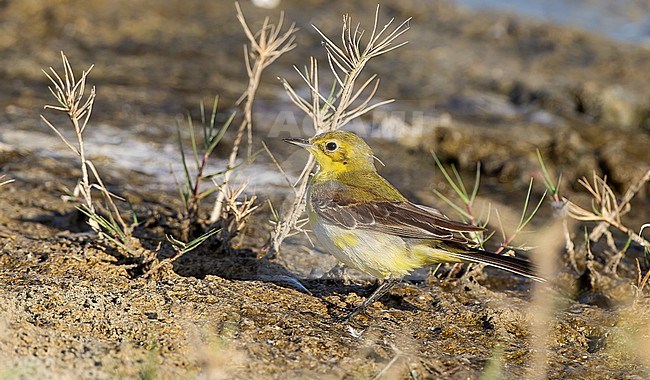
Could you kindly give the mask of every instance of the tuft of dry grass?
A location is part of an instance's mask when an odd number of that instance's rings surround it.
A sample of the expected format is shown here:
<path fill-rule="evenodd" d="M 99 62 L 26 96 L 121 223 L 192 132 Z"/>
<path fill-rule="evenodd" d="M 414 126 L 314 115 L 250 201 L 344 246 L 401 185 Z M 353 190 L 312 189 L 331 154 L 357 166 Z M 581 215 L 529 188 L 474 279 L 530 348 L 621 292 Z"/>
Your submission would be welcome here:
<path fill-rule="evenodd" d="M 584 261 L 586 267 L 595 277 L 599 276 L 593 263 L 594 255 L 590 249 L 591 244 L 600 241 L 604 236 L 609 253 L 605 252 L 605 259 L 604 272 L 617 276 L 618 265 L 633 242 L 644 248 L 645 253 L 650 252 L 650 242 L 643 237 L 643 230 L 648 224 L 639 227 L 639 232 L 634 228 L 625 225 L 622 219 L 632 208 L 632 202 L 641 189 L 650 181 L 650 168 L 619 198 L 615 192 L 607 182 L 607 178 L 599 176 L 594 172 L 592 176 L 591 182 L 585 177 L 578 180 L 591 198 L 591 207 L 583 207 L 564 197 L 559 194 L 561 175 L 555 183 L 552 179 L 538 150 L 538 157 L 547 189 L 552 197 L 551 205 L 563 221 L 563 232 L 567 254 L 572 267 L 576 273 L 582 273 L 578 261 Z M 568 218 L 579 222 L 590 223 L 598 223 L 591 230 L 586 232 L 585 242 L 577 251 L 568 226 Z M 617 247 L 613 234 L 612 229 L 620 231 L 627 236 L 627 240 L 622 247 Z"/>
<path fill-rule="evenodd" d="M 650 242 L 635 232 L 635 230 L 626 226 L 622 222 L 620 218 L 631 210 L 631 202 L 636 194 L 642 189 L 644 185 L 650 181 L 650 169 L 648 169 L 643 176 L 630 187 L 619 202 L 615 193 L 607 182 L 607 177 L 599 177 L 594 171 L 591 183 L 584 177 L 578 181 L 592 197 L 592 204 L 590 210 L 582 207 L 568 200 L 568 208 L 569 216 L 580 221 L 600 223 L 591 231 L 590 238 L 593 242 L 597 240 L 604 234 L 608 234 L 610 228 L 615 228 L 627 235 L 630 239 L 637 243 L 646 249 L 650 249 Z"/>
<path fill-rule="evenodd" d="M 591 198 L 591 207 L 583 207 L 559 194 L 560 178 L 554 183 L 538 150 L 538 157 L 545 181 L 547 189 L 552 196 L 552 207 L 562 219 L 563 230 L 566 252 L 573 270 L 578 274 L 588 273 L 591 288 L 601 290 L 601 286 L 608 275 L 618 278 L 618 269 L 621 261 L 632 244 L 638 244 L 646 253 L 650 252 L 650 243 L 643 235 L 643 229 L 650 224 L 641 225 L 637 234 L 636 229 L 626 225 L 622 218 L 632 209 L 632 203 L 635 197 L 650 180 L 650 168 L 620 197 L 615 192 L 608 183 L 605 176 L 601 177 L 594 172 L 590 182 L 585 176 L 577 181 Z M 587 224 L 584 227 L 584 242 L 577 249 L 570 232 L 568 223 L 569 219 Z M 642 295 L 648 276 L 642 276 L 641 266 L 637 258 L 637 274 L 636 283 L 630 278 L 630 284 L 634 290 L 635 300 Z M 613 230 L 618 230 L 628 237 L 622 246 L 618 247 L 613 234 Z M 592 245 L 604 239 L 607 248 L 599 252 L 592 251 Z M 597 257 L 602 258 L 603 265 L 597 263 Z M 597 223 L 593 228 L 589 228 L 589 223 Z"/>
<path fill-rule="evenodd" d="M 553 328 L 556 324 L 557 313 L 560 303 L 556 293 L 552 290 L 557 286 L 551 282 L 534 284 L 532 301 L 529 312 L 531 323 L 531 328 L 529 341 L 532 355 L 528 370 L 524 378 L 533 379 L 547 379 L 550 366 L 549 361 L 552 357 L 552 350 L 554 335 Z M 562 240 L 556 238 L 562 234 L 562 222 L 554 221 L 536 233 L 532 240 L 535 246 L 533 258 L 543 278 L 552 279 L 557 272 L 562 249 Z"/>
<path fill-rule="evenodd" d="M 61 128 L 50 122 L 45 116 L 41 115 L 41 119 L 49 128 L 53 130 L 74 155 L 79 158 L 82 175 L 73 193 L 74 197 L 81 196 L 78 209 L 88 217 L 88 224 L 99 236 L 108 240 L 127 251 L 130 251 L 132 229 L 137 222 L 130 224 L 124 220 L 114 200 L 120 198 L 108 191 L 95 165 L 88 159 L 84 144 L 83 134 L 87 127 L 92 111 L 96 95 L 94 85 L 86 96 L 86 84 L 88 75 L 93 68 L 93 64 L 77 79 L 66 55 L 61 51 L 61 56 L 63 64 L 63 76 L 50 66 L 49 72 L 42 70 L 51 82 L 50 91 L 59 105 L 46 105 L 45 109 L 64 112 L 72 124 L 75 140 L 71 141 L 66 137 Z M 93 199 L 92 189 L 99 190 L 102 196 L 103 204 Z"/>
<path fill-rule="evenodd" d="M 237 186 L 226 184 L 222 184 L 221 190 L 224 195 L 224 213 L 222 213 L 221 222 L 219 225 L 219 236 L 222 241 L 229 243 L 225 246 L 229 249 L 234 238 L 239 235 L 244 229 L 249 218 L 258 208 L 260 204 L 256 204 L 257 198 L 255 194 L 250 195 L 245 193 L 249 183 L 246 180 Z"/>
<path fill-rule="evenodd" d="M 633 285 L 635 294 L 635 300 L 638 300 L 644 296 L 644 291 L 645 287 L 649 284 L 650 278 L 650 268 L 646 272 L 644 276 L 638 259 L 636 259 L 636 271 L 637 275 L 635 284 Z"/>
<path fill-rule="evenodd" d="M 228 189 L 232 174 L 232 169 L 236 166 L 240 148 L 244 135 L 247 134 L 247 158 L 252 159 L 252 141 L 253 119 L 252 114 L 255 97 L 264 70 L 284 54 L 290 51 L 296 46 L 294 42 L 296 29 L 294 22 L 283 32 L 284 14 L 280 15 L 277 24 L 272 24 L 267 16 L 258 32 L 253 33 L 248 24 L 238 3 L 236 2 L 237 17 L 247 37 L 249 44 L 244 46 L 244 59 L 249 80 L 247 88 L 240 98 L 237 103 L 244 102 L 244 116 L 239 126 L 228 161 L 223 183 L 218 186 L 218 195 L 209 219 L 210 223 L 215 223 L 221 218 L 223 213 L 234 208 L 226 203 L 227 193 L 232 191 Z"/>

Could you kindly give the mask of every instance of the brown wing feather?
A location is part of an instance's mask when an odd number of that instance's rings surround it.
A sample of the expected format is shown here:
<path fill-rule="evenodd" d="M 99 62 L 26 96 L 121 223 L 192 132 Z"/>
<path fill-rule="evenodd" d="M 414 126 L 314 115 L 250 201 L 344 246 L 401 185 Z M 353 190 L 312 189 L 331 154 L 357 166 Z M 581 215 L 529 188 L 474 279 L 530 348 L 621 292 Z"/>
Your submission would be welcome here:
<path fill-rule="evenodd" d="M 407 201 L 357 202 L 345 196 L 345 192 L 322 188 L 312 194 L 311 200 L 314 211 L 321 217 L 330 223 L 349 229 L 355 228 L 376 231 L 407 238 L 447 240 L 466 244 L 469 240 L 460 234 L 464 232 L 472 232 L 485 230 L 483 228 L 449 220 L 437 210 L 424 206 L 419 206 Z"/>

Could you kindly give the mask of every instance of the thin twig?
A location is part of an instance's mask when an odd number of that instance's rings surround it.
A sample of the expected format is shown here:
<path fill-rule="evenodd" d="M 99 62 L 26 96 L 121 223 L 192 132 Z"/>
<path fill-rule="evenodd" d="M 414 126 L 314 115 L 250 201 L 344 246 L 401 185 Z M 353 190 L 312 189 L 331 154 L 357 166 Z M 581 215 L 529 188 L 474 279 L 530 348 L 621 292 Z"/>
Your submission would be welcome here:
<path fill-rule="evenodd" d="M 295 195 L 296 194 L 296 190 L 293 183 L 290 179 L 287 174 L 277 160 L 264 141 L 262 141 L 262 145 L 264 149 L 267 153 L 276 167 L 278 169 L 289 186 L 293 191 Z"/>
<path fill-rule="evenodd" d="M 248 140 L 247 154 L 249 159 L 252 154 L 252 139 L 253 119 L 252 114 L 254 101 L 264 69 L 270 65 L 282 55 L 292 50 L 295 46 L 295 33 L 297 29 L 293 22 L 286 31 L 281 32 L 285 15 L 281 12 L 277 25 L 269 24 L 270 19 L 266 18 L 261 29 L 255 34 L 251 31 L 238 2 L 235 3 L 237 17 L 247 37 L 250 46 L 244 46 L 244 57 L 249 80 L 247 88 L 240 98 L 240 102 L 245 98 L 243 118 L 238 128 L 231 152 L 228 159 L 227 171 L 225 175 L 224 183 L 229 184 L 232 174 L 231 169 L 235 167 L 243 137 L 246 132 Z M 210 223 L 215 223 L 221 218 L 224 211 L 224 201 L 226 196 L 223 190 L 220 190 L 209 219 Z"/>
<path fill-rule="evenodd" d="M 1 182 L 0 183 L 0 187 L 6 185 L 15 181 L 15 179 L 8 179 Z M 1 177 L 0 175 L 0 180 L 2 180 L 5 176 L 6 175 L 2 175 Z"/>

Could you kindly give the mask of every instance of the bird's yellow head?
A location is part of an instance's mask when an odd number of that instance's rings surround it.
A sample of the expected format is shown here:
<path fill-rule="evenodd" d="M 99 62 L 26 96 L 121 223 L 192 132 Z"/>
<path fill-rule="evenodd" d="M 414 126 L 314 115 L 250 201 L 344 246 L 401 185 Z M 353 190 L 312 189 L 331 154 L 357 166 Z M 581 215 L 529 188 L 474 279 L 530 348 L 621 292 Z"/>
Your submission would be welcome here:
<path fill-rule="evenodd" d="M 305 148 L 314 156 L 320 167 L 322 172 L 330 172 L 339 173 L 349 171 L 375 171 L 373 152 L 363 139 L 351 132 L 341 131 L 324 132 L 307 140 L 294 138 L 284 139 L 283 141 Z"/>

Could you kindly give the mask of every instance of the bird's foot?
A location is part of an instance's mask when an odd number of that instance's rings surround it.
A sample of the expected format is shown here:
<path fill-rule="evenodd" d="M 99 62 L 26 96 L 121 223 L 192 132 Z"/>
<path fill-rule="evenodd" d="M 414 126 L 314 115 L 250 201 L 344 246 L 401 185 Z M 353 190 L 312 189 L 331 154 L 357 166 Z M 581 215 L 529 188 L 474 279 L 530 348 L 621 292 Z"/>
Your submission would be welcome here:
<path fill-rule="evenodd" d="M 345 286 L 350 284 L 350 279 L 346 272 L 347 267 L 344 264 L 338 263 L 328 271 L 324 273 L 321 277 L 321 279 L 332 280 L 341 280 Z"/>

